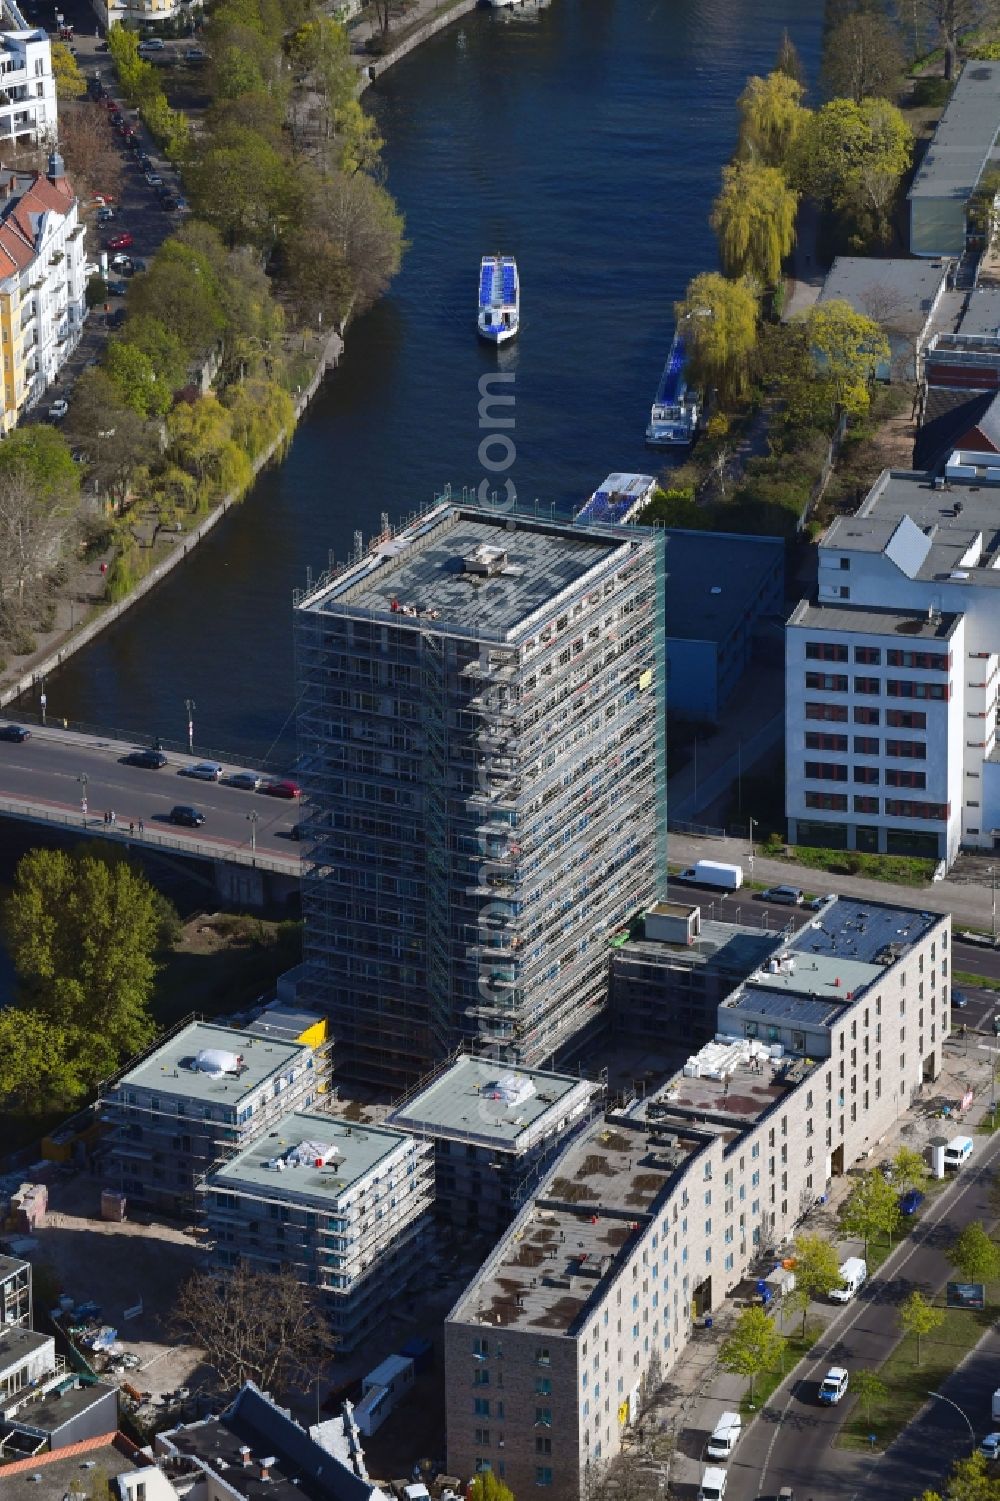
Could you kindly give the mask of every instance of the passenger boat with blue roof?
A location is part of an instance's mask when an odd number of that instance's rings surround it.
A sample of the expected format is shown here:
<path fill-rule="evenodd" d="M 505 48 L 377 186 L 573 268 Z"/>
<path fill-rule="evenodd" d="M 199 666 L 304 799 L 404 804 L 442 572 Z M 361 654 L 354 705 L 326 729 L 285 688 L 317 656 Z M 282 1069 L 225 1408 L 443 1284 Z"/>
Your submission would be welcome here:
<path fill-rule="evenodd" d="M 575 522 L 582 524 L 601 522 L 619 524 L 632 522 L 651 501 L 656 491 L 656 480 L 654 476 L 645 474 L 617 472 L 609 475 L 574 517 Z"/>
<path fill-rule="evenodd" d="M 479 295 L 478 331 L 481 338 L 498 345 L 513 339 L 518 334 L 520 289 L 516 260 L 511 256 L 497 254 L 483 257 L 481 264 Z"/>
<path fill-rule="evenodd" d="M 663 371 L 652 407 L 646 433 L 646 444 L 657 447 L 676 447 L 690 445 L 696 437 L 700 412 L 697 394 L 688 388 L 686 378 L 686 352 L 684 340 L 679 333 L 675 333 L 666 364 Z"/>

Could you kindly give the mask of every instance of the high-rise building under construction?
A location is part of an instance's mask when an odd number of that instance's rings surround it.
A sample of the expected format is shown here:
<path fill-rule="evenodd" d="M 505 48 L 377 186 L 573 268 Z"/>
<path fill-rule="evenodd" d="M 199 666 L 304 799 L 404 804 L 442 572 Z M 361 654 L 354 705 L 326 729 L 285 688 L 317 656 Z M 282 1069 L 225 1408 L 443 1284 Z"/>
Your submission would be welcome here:
<path fill-rule="evenodd" d="M 608 940 L 663 891 L 666 875 L 662 536 L 633 526 L 575 525 L 479 509 L 447 498 L 296 599 L 300 777 L 307 798 L 303 871 L 306 964 L 299 996 L 332 1017 L 336 1071 L 397 1089 L 461 1044 L 532 1065 L 549 1060 L 600 1019 L 607 998 Z"/>

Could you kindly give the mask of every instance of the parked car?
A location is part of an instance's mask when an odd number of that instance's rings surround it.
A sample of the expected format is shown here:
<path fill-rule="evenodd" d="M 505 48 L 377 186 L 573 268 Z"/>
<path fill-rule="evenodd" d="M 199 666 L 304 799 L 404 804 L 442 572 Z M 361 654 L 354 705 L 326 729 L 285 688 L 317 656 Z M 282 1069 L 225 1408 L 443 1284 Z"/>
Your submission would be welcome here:
<path fill-rule="evenodd" d="M 820 911 L 837 899 L 835 895 L 831 894 L 825 895 L 818 895 L 812 898 L 805 904 L 809 911 Z"/>
<path fill-rule="evenodd" d="M 194 63 L 200 63 L 206 61 L 208 54 L 202 47 L 193 46 L 186 49 L 184 53 L 184 58 L 187 62 Z"/>
<path fill-rule="evenodd" d="M 966 1009 L 969 1003 L 966 995 L 961 991 L 953 988 L 951 994 L 951 1003 L 953 1007 L 962 1010 Z"/>
<path fill-rule="evenodd" d="M 22 726 L 14 724 L 8 724 L 0 728 L 0 740 L 17 743 L 22 743 L 32 736 L 30 730 Z"/>
<path fill-rule="evenodd" d="M 132 751 L 123 758 L 124 764 L 151 769 L 160 769 L 167 764 L 167 756 L 161 751 L 149 748 L 141 748 Z"/>
<path fill-rule="evenodd" d="M 155 189 L 165 185 L 162 177 L 154 171 L 146 171 L 145 178 L 147 185 Z"/>
<path fill-rule="evenodd" d="M 128 282 L 119 280 L 111 280 L 107 282 L 108 293 L 112 296 L 122 297 L 126 295 L 128 290 Z"/>
<path fill-rule="evenodd" d="M 1000 1432 L 994 1432 L 987 1435 L 979 1446 L 979 1452 L 989 1461 L 996 1461 L 1000 1456 Z"/>
<path fill-rule="evenodd" d="M 59 398 L 51 403 L 48 409 L 48 417 L 50 421 L 61 421 L 67 414 L 69 410 L 69 404 L 65 399 Z"/>
<path fill-rule="evenodd" d="M 111 262 L 111 268 L 126 276 L 130 276 L 134 273 L 135 265 L 133 258 L 123 253 L 119 253 L 114 256 Z"/>
<path fill-rule="evenodd" d="M 835 1366 L 829 1369 L 819 1386 L 818 1397 L 821 1404 L 832 1405 L 839 1403 L 848 1390 L 849 1380 L 848 1371 L 842 1367 Z"/>
<path fill-rule="evenodd" d="M 145 39 L 138 44 L 138 50 L 140 54 L 145 51 L 161 51 L 165 50 L 165 43 L 163 39 L 154 37 Z"/>
<path fill-rule="evenodd" d="M 110 329 L 118 329 L 123 327 L 128 317 L 127 309 L 123 307 L 119 307 L 105 316 L 105 326 Z"/>
<path fill-rule="evenodd" d="M 279 798 L 294 799 L 300 797 L 300 789 L 298 785 L 287 779 L 274 779 L 263 784 L 260 789 L 265 794 Z"/>
<path fill-rule="evenodd" d="M 766 902 L 788 905 L 800 905 L 803 900 L 803 893 L 801 889 L 786 885 L 777 885 L 765 889 L 761 894 L 761 899 Z"/>
<path fill-rule="evenodd" d="M 260 788 L 263 779 L 260 774 L 250 771 L 242 771 L 230 775 L 226 780 L 229 786 L 243 790 L 256 791 Z"/>
<path fill-rule="evenodd" d="M 205 815 L 191 805 L 176 805 L 170 811 L 169 820 L 172 824 L 198 828 L 205 824 Z"/>
<path fill-rule="evenodd" d="M 914 1187 L 901 1194 L 898 1201 L 901 1213 L 908 1216 L 913 1216 L 924 1201 L 925 1195 Z"/>
<path fill-rule="evenodd" d="M 178 210 L 180 206 L 180 202 L 178 198 L 172 194 L 167 194 L 160 197 L 160 204 L 164 211 L 170 212 L 174 212 Z"/>
<path fill-rule="evenodd" d="M 130 232 L 124 231 L 111 236 L 107 241 L 107 251 L 116 252 L 124 251 L 131 248 L 134 244 L 134 237 Z"/>
<path fill-rule="evenodd" d="M 213 761 L 203 761 L 183 768 L 182 775 L 198 779 L 216 782 L 220 780 L 223 774 L 223 768 L 221 764 Z"/>
<path fill-rule="evenodd" d="M 114 210 L 109 207 L 105 206 L 98 209 L 97 214 L 97 223 L 101 225 L 109 223 L 114 219 L 115 215 Z"/>
<path fill-rule="evenodd" d="M 141 149 L 138 158 L 139 164 L 144 171 L 152 169 L 152 161 L 148 154 Z"/>

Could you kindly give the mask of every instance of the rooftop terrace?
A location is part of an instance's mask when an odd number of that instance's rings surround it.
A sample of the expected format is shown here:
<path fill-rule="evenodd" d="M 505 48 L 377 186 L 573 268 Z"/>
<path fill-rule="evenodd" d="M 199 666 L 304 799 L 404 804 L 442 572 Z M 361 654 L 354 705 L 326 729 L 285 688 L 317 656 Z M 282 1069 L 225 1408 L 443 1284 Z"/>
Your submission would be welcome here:
<path fill-rule="evenodd" d="M 264 1197 L 290 1201 L 324 1202 L 334 1207 L 350 1195 L 353 1189 L 381 1165 L 388 1166 L 390 1159 L 410 1139 L 398 1132 L 366 1124 L 362 1126 L 329 1116 L 295 1112 L 283 1118 L 274 1129 L 248 1146 L 227 1162 L 213 1171 L 208 1180 L 209 1185 L 233 1190 L 241 1188 Z"/>
<path fill-rule="evenodd" d="M 463 1054 L 422 1089 L 412 1095 L 389 1115 L 386 1122 L 396 1128 L 456 1140 L 478 1142 L 515 1154 L 528 1150 L 541 1136 L 584 1109 L 594 1090 L 593 1083 L 573 1076 L 522 1067 L 502 1065 L 488 1059 Z"/>
<path fill-rule="evenodd" d="M 223 1102 L 234 1104 L 257 1089 L 274 1075 L 285 1071 L 297 1061 L 304 1065 L 312 1053 L 308 1047 L 204 1022 L 194 1022 L 175 1034 L 120 1078 L 119 1086 L 156 1090 L 158 1095 L 188 1099 L 206 1103 Z M 217 1054 L 223 1071 L 210 1067 L 212 1054 Z"/>
<path fill-rule="evenodd" d="M 501 639 L 510 637 L 536 613 L 601 565 L 642 545 L 648 534 L 641 528 L 580 527 L 516 516 L 501 518 L 488 511 L 444 503 L 387 540 L 301 601 L 300 609 L 317 612 L 373 613 L 406 623 L 408 616 L 436 622 L 439 630 L 457 629 Z M 484 548 L 492 551 L 488 566 L 483 566 Z"/>

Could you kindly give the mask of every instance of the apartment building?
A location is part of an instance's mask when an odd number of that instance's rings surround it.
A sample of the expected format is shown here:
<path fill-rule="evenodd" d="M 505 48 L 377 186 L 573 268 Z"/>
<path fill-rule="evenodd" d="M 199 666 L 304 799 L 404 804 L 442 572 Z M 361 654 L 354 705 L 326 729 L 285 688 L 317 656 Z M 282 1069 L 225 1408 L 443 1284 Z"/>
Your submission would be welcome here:
<path fill-rule="evenodd" d="M 216 1160 L 236 1152 L 297 1107 L 309 1108 L 326 1089 L 326 1057 L 321 1049 L 200 1021 L 184 1024 L 131 1067 L 101 1089 L 101 1112 L 111 1131 L 107 1165 L 112 1183 L 129 1198 L 166 1212 L 187 1215 L 197 1208 L 196 1185 Z"/>
<path fill-rule="evenodd" d="M 435 1210 L 462 1233 L 501 1234 L 552 1158 L 591 1115 L 604 1091 L 593 1082 L 576 1076 L 497 1063 L 489 1059 L 462 1054 L 427 1080 L 388 1115 L 387 1125 L 433 1142 L 435 1158 Z"/>
<path fill-rule="evenodd" d="M 264 1271 L 291 1267 L 300 1281 L 323 1292 L 340 1351 L 350 1350 L 385 1316 L 390 1298 L 420 1271 L 426 1255 L 433 1186 L 432 1146 L 386 1128 L 354 1124 L 327 1116 L 295 1112 L 283 1116 L 272 1131 L 208 1174 L 202 1185 L 205 1216 L 213 1242 L 212 1259 L 221 1267 L 248 1264 Z"/>
<path fill-rule="evenodd" d="M 19 146 L 30 144 L 53 146 L 57 137 L 57 94 L 52 70 L 50 41 L 45 29 L 28 26 L 20 15 L 15 16 L 6 5 L 0 18 L 0 25 L 14 23 L 15 30 L 0 29 L 0 153 L 8 143 Z"/>
<path fill-rule="evenodd" d="M 0 168 L 0 346 L 3 362 L 3 400 L 2 433 L 9 432 L 25 409 L 36 403 L 57 376 L 79 341 L 86 315 L 84 229 L 78 218 L 78 203 L 58 151 L 50 154 L 47 175 Z"/>
<path fill-rule="evenodd" d="M 300 1003 L 329 1013 L 337 1041 L 338 1070 L 396 1090 L 408 1087 L 461 1044 L 534 1067 L 546 1063 L 604 1017 L 607 983 L 604 938 L 660 893 L 665 879 L 663 537 L 633 526 L 567 524 L 482 510 L 447 498 L 296 600 L 301 781 L 309 804 L 303 866 L 305 975 L 296 992 Z"/>
<path fill-rule="evenodd" d="M 448 1470 L 463 1476 L 492 1469 L 521 1499 L 541 1489 L 561 1501 L 577 1501 L 594 1472 L 619 1452 L 623 1431 L 638 1415 L 646 1372 L 663 1377 L 683 1358 L 695 1314 L 715 1309 L 746 1275 L 759 1252 L 781 1245 L 833 1176 L 844 1173 L 872 1147 L 937 1074 L 950 1011 L 950 918 L 840 898 L 718 1007 L 719 1038 L 693 1057 L 648 1054 L 658 1074 L 641 1098 L 628 1101 L 571 1143 L 452 1310 L 445 1327 Z"/>
<path fill-rule="evenodd" d="M 30 1263 L 20 1258 L 0 1254 L 0 1329 L 7 1327 L 32 1327 L 32 1284 Z"/>
<path fill-rule="evenodd" d="M 955 451 L 940 478 L 917 472 L 885 471 L 855 516 L 837 518 L 820 545 L 818 600 L 798 605 L 786 629 L 786 805 L 789 841 L 923 855 L 952 862 L 960 846 L 994 849 L 1000 832 L 1000 765 L 996 750 L 998 668 L 1000 663 L 1000 541 L 996 521 L 1000 465 L 989 453 Z"/>

